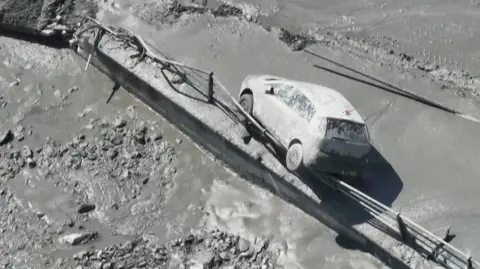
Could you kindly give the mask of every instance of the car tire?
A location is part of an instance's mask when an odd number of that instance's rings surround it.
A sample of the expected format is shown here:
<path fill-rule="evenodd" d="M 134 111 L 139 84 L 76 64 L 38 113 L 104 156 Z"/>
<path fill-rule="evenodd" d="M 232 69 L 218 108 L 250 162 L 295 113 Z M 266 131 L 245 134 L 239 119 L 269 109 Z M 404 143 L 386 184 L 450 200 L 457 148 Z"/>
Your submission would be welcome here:
<path fill-rule="evenodd" d="M 294 172 L 299 170 L 303 163 L 303 147 L 301 143 L 293 143 L 289 148 L 286 155 L 286 161 L 285 161 L 287 169 L 291 172 Z"/>
<path fill-rule="evenodd" d="M 253 95 L 250 93 L 244 93 L 240 96 L 239 101 L 239 103 L 242 108 L 250 115 L 252 115 L 253 109 Z M 245 121 L 248 122 L 248 120 L 245 116 Z"/>
<path fill-rule="evenodd" d="M 253 116 L 253 95 L 250 93 L 246 92 L 240 95 L 239 102 L 240 106 L 251 116 Z M 248 118 L 242 113 L 240 119 L 242 125 L 244 126 L 244 130 L 243 130 L 241 135 L 243 140 L 245 144 L 249 143 L 252 137 L 252 130 L 250 122 Z"/>

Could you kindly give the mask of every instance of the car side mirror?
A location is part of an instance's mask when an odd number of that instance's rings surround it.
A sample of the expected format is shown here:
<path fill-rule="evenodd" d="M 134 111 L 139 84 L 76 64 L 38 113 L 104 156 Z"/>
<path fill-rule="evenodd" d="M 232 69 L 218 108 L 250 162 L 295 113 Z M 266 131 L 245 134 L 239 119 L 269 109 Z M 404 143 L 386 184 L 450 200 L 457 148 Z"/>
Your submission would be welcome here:
<path fill-rule="evenodd" d="M 265 93 L 268 94 L 274 94 L 274 90 L 273 86 L 267 86 L 265 90 Z"/>

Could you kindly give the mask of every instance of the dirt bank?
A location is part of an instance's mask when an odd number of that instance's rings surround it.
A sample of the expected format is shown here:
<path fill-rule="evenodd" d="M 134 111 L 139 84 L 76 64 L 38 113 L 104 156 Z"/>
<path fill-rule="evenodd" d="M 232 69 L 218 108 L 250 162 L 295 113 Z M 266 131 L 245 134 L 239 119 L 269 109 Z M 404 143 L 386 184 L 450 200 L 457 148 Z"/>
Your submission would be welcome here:
<path fill-rule="evenodd" d="M 50 35 L 58 33 L 71 33 L 80 22 L 84 20 L 85 15 L 94 16 L 97 11 L 96 2 L 89 0 L 76 1 L 68 0 L 37 0 L 33 1 L 23 0 L 5 0 L 0 5 L 0 26 L 4 29 L 10 29 L 30 33 L 38 33 L 44 35 Z"/>
<path fill-rule="evenodd" d="M 295 24 L 291 17 L 280 16 L 281 12 L 276 9 L 263 8 L 249 2 L 237 1 L 225 3 L 221 1 L 208 1 L 205 5 L 193 4 L 188 1 L 171 1 L 135 3 L 127 1 L 118 1 L 112 6 L 103 5 L 99 14 L 109 22 L 120 22 L 115 18 L 115 14 L 133 15 L 157 27 L 165 27 L 179 21 L 184 24 L 188 22 L 192 16 L 209 12 L 215 16 L 234 17 L 260 25 L 268 31 L 275 33 L 279 39 L 295 51 L 302 50 L 313 44 L 325 45 L 383 65 L 399 68 L 412 74 L 421 77 L 426 76 L 439 85 L 439 89 L 451 91 L 452 94 L 469 98 L 478 102 L 480 94 L 480 81 L 474 68 L 469 69 L 475 73 L 469 73 L 464 65 L 457 64 L 461 61 L 449 55 L 441 55 L 441 50 L 430 53 L 430 48 L 420 47 L 423 43 L 414 48 L 406 45 L 407 40 L 398 40 L 393 36 L 383 36 L 367 34 L 360 30 L 351 32 L 339 27 L 333 27 L 340 24 L 329 21 L 323 22 L 327 24 L 318 23 L 316 27 Z M 301 13 L 295 14 L 301 17 Z"/>

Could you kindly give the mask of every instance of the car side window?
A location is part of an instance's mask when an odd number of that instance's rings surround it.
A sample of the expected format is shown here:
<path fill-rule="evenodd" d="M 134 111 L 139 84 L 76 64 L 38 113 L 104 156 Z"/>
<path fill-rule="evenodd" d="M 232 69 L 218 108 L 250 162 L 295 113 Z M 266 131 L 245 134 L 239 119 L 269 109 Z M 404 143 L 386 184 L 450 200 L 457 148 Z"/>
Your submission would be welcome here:
<path fill-rule="evenodd" d="M 310 121 L 315 113 L 315 108 L 313 104 L 304 94 L 297 90 L 291 85 L 285 84 L 279 85 L 274 86 L 276 89 L 275 97 L 276 96 L 288 106 L 292 109 L 302 117 Z"/>
<path fill-rule="evenodd" d="M 275 96 L 277 97 L 287 105 L 292 102 L 291 101 L 292 97 L 294 93 L 294 87 L 290 85 L 286 84 L 276 84 L 278 85 L 274 85 L 275 91 Z"/>
<path fill-rule="evenodd" d="M 292 97 L 292 99 L 289 105 L 293 110 L 297 112 L 300 116 L 310 121 L 315 113 L 315 108 L 313 104 L 309 98 L 299 91 L 295 91 L 295 92 Z"/>

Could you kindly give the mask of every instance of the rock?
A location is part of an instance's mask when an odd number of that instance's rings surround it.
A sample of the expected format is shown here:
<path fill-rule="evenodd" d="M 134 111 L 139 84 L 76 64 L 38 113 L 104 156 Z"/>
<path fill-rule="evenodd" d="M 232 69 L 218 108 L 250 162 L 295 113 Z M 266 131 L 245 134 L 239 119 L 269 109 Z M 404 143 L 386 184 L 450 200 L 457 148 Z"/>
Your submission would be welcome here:
<path fill-rule="evenodd" d="M 14 131 L 15 135 L 23 133 L 25 130 L 25 129 L 22 125 L 18 125 L 15 129 Z"/>
<path fill-rule="evenodd" d="M 70 94 L 79 90 L 79 87 L 78 86 L 74 86 L 72 87 L 68 90 L 68 94 L 69 92 Z"/>
<path fill-rule="evenodd" d="M 190 268 L 207 269 L 212 268 L 214 261 L 215 256 L 212 252 L 208 251 L 202 251 L 204 252 L 199 252 L 194 255 L 191 260 L 191 264 L 192 264 Z"/>
<path fill-rule="evenodd" d="M 95 261 L 97 262 L 93 262 L 92 264 L 92 267 L 95 269 L 102 269 L 103 263 L 101 262 Z"/>
<path fill-rule="evenodd" d="M 107 156 L 111 159 L 113 160 L 114 159 L 118 156 L 118 151 L 115 149 L 109 149 L 107 153 Z"/>
<path fill-rule="evenodd" d="M 13 132 L 10 130 L 6 130 L 8 131 L 0 131 L 0 146 L 2 146 L 12 141 L 14 137 Z"/>
<path fill-rule="evenodd" d="M 20 84 L 20 80 L 17 78 L 17 79 L 9 84 L 9 88 L 10 87 L 16 86 Z"/>
<path fill-rule="evenodd" d="M 301 39 L 297 40 L 293 43 L 290 46 L 293 51 L 298 51 L 302 50 L 306 47 L 307 43 L 306 40 L 299 40 Z"/>
<path fill-rule="evenodd" d="M 66 244 L 74 246 L 76 245 L 83 244 L 96 240 L 98 237 L 98 233 L 96 232 L 84 232 L 80 233 L 75 233 L 63 236 L 58 239 L 59 243 Z"/>
<path fill-rule="evenodd" d="M 110 262 L 106 262 L 108 263 L 104 263 L 102 266 L 102 269 L 112 269 L 113 268 L 113 264 Z"/>
<path fill-rule="evenodd" d="M 17 140 L 19 141 L 23 141 L 25 139 L 25 135 L 23 133 L 19 133 L 21 134 L 16 135 Z"/>
<path fill-rule="evenodd" d="M 231 259 L 232 257 L 231 253 L 224 251 L 219 254 L 219 255 L 222 260 L 227 261 Z"/>
<path fill-rule="evenodd" d="M 72 228 L 75 224 L 74 220 L 70 219 L 69 219 L 65 221 L 64 226 L 66 226 Z"/>
<path fill-rule="evenodd" d="M 128 169 L 124 169 L 120 177 L 122 180 L 126 180 L 130 178 L 131 174 L 131 173 Z"/>
<path fill-rule="evenodd" d="M 36 161 L 31 158 L 27 158 L 26 161 L 27 164 L 29 168 L 35 168 L 36 166 Z"/>
<path fill-rule="evenodd" d="M 242 238 L 240 238 L 237 243 L 237 247 L 240 252 L 244 252 L 248 250 L 250 247 L 250 242 Z"/>
<path fill-rule="evenodd" d="M 119 117 L 117 117 L 114 122 L 114 126 L 117 128 L 121 128 L 125 127 L 127 123 L 123 118 Z"/>
<path fill-rule="evenodd" d="M 118 146 L 122 144 L 123 142 L 122 136 L 118 134 L 117 134 L 110 136 L 110 142 L 114 145 Z"/>
<path fill-rule="evenodd" d="M 77 208 L 77 212 L 81 214 L 84 214 L 92 211 L 95 210 L 96 206 L 94 204 L 90 204 L 86 203 L 88 204 L 82 204 Z"/>
<path fill-rule="evenodd" d="M 23 147 L 21 153 L 22 157 L 26 158 L 30 158 L 33 157 L 33 151 L 26 145 L 24 146 Z"/>

